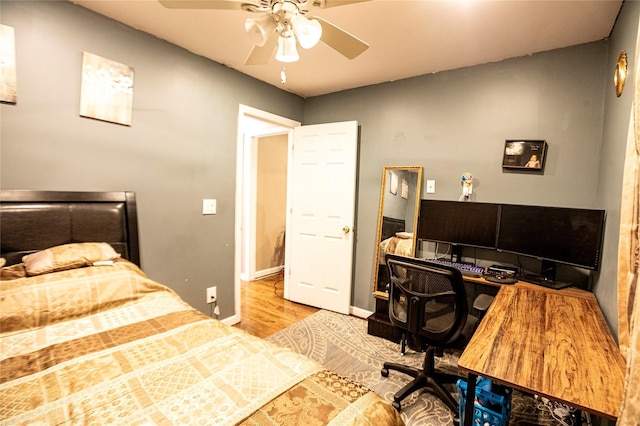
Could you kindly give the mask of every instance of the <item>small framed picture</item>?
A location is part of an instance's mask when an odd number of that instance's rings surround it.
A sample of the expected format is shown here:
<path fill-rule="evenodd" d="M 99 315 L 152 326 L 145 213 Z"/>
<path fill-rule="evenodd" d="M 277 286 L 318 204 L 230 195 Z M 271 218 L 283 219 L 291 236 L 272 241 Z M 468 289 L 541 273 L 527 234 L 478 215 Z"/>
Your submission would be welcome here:
<path fill-rule="evenodd" d="M 398 190 L 398 175 L 392 171 L 390 171 L 390 193 L 394 195 L 396 195 Z"/>
<path fill-rule="evenodd" d="M 505 169 L 537 170 L 539 171 L 543 170 L 547 144 L 545 140 L 506 140 L 503 155 L 502 167 Z"/>
<path fill-rule="evenodd" d="M 408 199 L 408 194 L 409 186 L 407 180 L 404 178 L 402 178 L 401 185 L 401 197 L 404 199 Z"/>

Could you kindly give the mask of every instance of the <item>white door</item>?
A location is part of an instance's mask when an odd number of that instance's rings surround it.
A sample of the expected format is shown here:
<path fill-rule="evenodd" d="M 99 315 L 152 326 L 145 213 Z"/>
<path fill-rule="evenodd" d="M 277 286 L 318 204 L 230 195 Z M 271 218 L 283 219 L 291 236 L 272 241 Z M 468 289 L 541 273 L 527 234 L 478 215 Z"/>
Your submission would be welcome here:
<path fill-rule="evenodd" d="M 288 185 L 289 190 L 286 240 L 285 297 L 296 302 L 341 313 L 348 314 L 351 300 L 355 210 L 357 151 L 357 121 L 305 126 L 294 128 L 292 149 L 290 153 Z"/>

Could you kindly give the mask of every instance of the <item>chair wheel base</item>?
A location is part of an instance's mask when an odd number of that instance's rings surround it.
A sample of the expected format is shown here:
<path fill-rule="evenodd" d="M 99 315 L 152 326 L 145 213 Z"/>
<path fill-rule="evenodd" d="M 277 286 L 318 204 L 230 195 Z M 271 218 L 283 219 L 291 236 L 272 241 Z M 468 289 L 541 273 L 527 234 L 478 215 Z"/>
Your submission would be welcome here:
<path fill-rule="evenodd" d="M 400 402 L 396 401 L 395 401 L 391 404 L 396 410 L 396 411 L 400 412 L 401 410 L 401 406 Z"/>
<path fill-rule="evenodd" d="M 389 375 L 389 370 L 387 368 L 383 368 L 382 370 L 381 368 L 381 375 L 384 377 L 388 377 Z"/>

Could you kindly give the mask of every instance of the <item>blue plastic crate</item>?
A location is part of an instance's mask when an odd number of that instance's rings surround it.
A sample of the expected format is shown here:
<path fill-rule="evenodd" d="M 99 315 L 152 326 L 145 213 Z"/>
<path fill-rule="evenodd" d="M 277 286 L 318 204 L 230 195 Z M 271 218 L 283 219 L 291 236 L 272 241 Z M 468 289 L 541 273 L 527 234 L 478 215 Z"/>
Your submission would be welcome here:
<path fill-rule="evenodd" d="M 482 426 L 507 426 L 511 409 L 511 398 L 512 392 L 510 388 L 492 383 L 489 379 L 479 377 L 476 383 L 476 397 L 474 403 L 474 420 L 472 424 Z M 459 398 L 459 410 L 460 424 L 463 424 L 467 391 L 467 382 L 461 379 L 457 380 L 457 386 Z"/>

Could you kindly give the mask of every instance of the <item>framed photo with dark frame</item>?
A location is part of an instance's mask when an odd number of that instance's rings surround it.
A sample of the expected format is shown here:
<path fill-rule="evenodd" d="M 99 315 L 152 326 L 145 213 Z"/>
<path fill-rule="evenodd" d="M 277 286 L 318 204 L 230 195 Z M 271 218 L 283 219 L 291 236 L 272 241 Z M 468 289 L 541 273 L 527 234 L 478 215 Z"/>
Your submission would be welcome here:
<path fill-rule="evenodd" d="M 547 143 L 543 140 L 517 140 L 506 140 L 503 155 L 503 160 L 502 165 L 503 169 L 519 169 L 524 170 L 539 171 L 543 170 L 546 153 Z"/>

